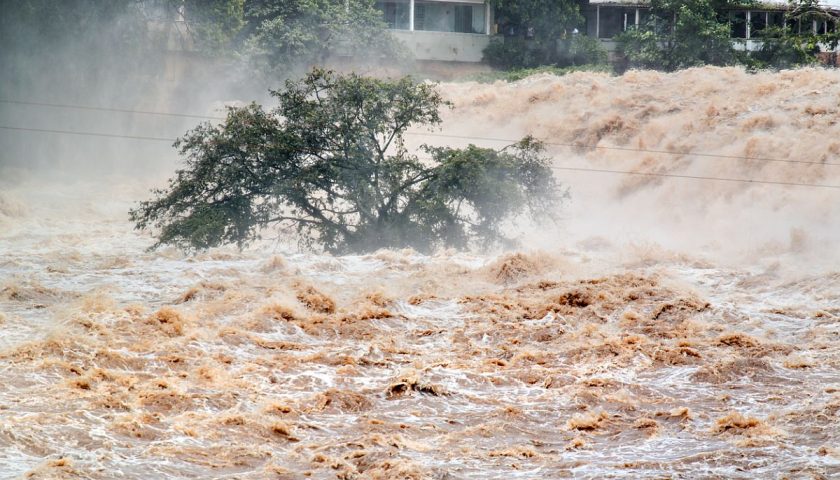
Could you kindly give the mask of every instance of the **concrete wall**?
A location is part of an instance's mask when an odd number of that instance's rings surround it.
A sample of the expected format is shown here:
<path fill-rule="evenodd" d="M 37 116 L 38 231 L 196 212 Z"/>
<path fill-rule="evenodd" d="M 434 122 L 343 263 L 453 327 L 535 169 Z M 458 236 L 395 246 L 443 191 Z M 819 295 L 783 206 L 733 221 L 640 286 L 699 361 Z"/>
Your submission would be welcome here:
<path fill-rule="evenodd" d="M 483 55 L 483 49 L 490 43 L 490 35 L 444 32 L 420 31 L 390 30 L 392 35 L 406 44 L 417 60 L 473 62 L 481 62 Z"/>

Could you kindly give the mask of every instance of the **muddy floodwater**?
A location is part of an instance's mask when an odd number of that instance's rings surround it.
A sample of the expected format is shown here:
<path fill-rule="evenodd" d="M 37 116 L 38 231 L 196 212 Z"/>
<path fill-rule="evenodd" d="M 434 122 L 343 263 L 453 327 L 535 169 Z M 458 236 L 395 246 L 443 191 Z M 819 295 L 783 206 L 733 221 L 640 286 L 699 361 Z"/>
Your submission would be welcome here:
<path fill-rule="evenodd" d="M 801 188 L 558 174 L 572 194 L 558 225 L 524 229 L 522 250 L 484 254 L 396 251 L 344 257 L 300 253 L 269 239 L 243 252 L 224 248 L 189 256 L 172 249 L 145 251 L 153 239 L 131 228 L 126 211 L 146 196 L 149 183 L 126 178 L 69 182 L 21 176 L 0 189 L 0 478 L 73 479 L 227 478 L 454 479 L 651 478 L 840 478 L 840 268 L 836 262 L 840 193 Z M 670 75 L 634 73 L 624 79 L 590 74 L 532 79 L 512 85 L 444 85 L 460 109 L 447 114 L 448 131 L 476 135 L 459 115 L 488 112 L 485 124 L 516 133 L 532 131 L 561 142 L 578 137 L 606 145 L 807 159 L 838 163 L 838 75 L 814 70 L 808 82 L 793 73 L 749 75 L 733 69 L 709 69 Z M 840 183 L 840 168 L 813 164 L 716 164 L 622 152 L 555 151 L 558 160 L 596 167 L 621 154 L 630 166 L 663 172 L 792 179 L 805 183 Z M 722 102 L 723 90 L 748 92 L 749 81 L 765 89 L 749 108 Z M 587 93 L 602 114 L 583 115 L 582 99 L 563 96 L 572 86 Z M 798 144 L 774 148 L 775 128 Z M 761 104 L 760 96 L 792 98 L 791 104 Z"/>

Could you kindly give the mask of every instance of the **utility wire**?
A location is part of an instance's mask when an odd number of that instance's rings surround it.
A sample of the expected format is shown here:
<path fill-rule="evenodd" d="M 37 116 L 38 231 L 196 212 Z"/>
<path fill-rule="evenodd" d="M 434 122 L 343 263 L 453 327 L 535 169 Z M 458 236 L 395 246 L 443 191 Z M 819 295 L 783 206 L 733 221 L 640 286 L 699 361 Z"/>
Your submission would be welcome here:
<path fill-rule="evenodd" d="M 220 117 L 168 112 L 149 111 L 101 107 L 78 105 L 23 101 L 0 99 L 0 103 L 58 108 L 98 111 L 125 113 L 162 116 L 215 120 L 224 120 L 226 117 Z"/>
<path fill-rule="evenodd" d="M 597 173 L 618 174 L 638 176 L 660 177 L 712 181 L 720 181 L 734 183 L 763 184 L 771 185 L 788 186 L 840 189 L 840 185 L 820 184 L 775 181 L 767 180 L 759 180 L 738 178 L 716 177 L 693 175 L 661 173 L 653 172 L 642 172 L 581 167 L 577 167 L 557 166 L 551 165 L 547 167 L 553 170 Z M 433 157 L 418 157 L 420 159 L 434 161 Z"/>
<path fill-rule="evenodd" d="M 645 153 L 665 154 L 683 156 L 693 156 L 711 158 L 718 158 L 742 160 L 750 160 L 766 162 L 774 162 L 804 164 L 810 164 L 830 166 L 840 166 L 840 163 L 824 162 L 801 160 L 782 159 L 762 157 L 753 157 L 732 155 L 716 154 L 696 152 L 684 152 L 665 150 L 644 149 L 624 147 L 602 146 L 595 144 L 584 144 L 566 143 L 541 141 L 547 145 L 586 149 L 595 149 L 621 151 Z M 458 139 L 490 141 L 507 142 L 512 144 L 520 140 L 507 139 L 488 137 L 475 137 L 456 135 L 433 133 L 406 132 L 407 135 L 440 137 Z"/>
<path fill-rule="evenodd" d="M 648 172 L 640 172 L 591 168 L 575 167 L 551 166 L 552 169 L 557 170 L 602 173 L 670 178 L 693 179 L 697 180 L 734 182 L 741 183 L 819 188 L 840 189 L 840 185 L 835 185 L 759 180 L 702 176 Z M 88 136 L 131 139 L 139 140 L 173 142 L 177 139 L 171 138 L 125 135 L 91 132 L 44 129 L 4 126 L 0 124 L 0 129 L 16 131 L 21 131 Z"/>
<path fill-rule="evenodd" d="M 651 172 L 640 172 L 616 170 L 574 167 L 550 166 L 554 170 L 572 171 L 604 173 L 643 176 L 676 178 L 715 181 L 762 184 L 788 186 L 807 187 L 821 188 L 840 189 L 840 185 L 834 185 L 788 182 L 760 180 L 701 176 L 677 174 L 670 174 Z"/>
<path fill-rule="evenodd" d="M 0 129 L 16 131 L 22 131 L 59 134 L 102 137 L 112 138 L 135 139 L 137 140 L 174 142 L 177 140 L 173 138 L 154 137 L 114 134 L 91 132 L 72 131 L 47 129 L 30 128 L 6 126 L 0 125 Z"/>
<path fill-rule="evenodd" d="M 669 150 L 634 148 L 627 147 L 605 146 L 594 144 L 584 144 L 542 141 L 547 145 L 575 148 L 661 154 L 680 156 L 692 156 L 706 158 L 716 158 L 781 163 L 802 164 L 832 166 L 840 166 L 840 163 L 758 157 L 706 153 L 700 152 L 684 152 Z M 72 109 L 164 116 L 213 120 L 224 120 L 226 117 L 207 116 L 179 113 L 98 107 L 90 106 L 0 99 L 0 103 Z M 488 141 L 514 143 L 519 140 L 490 137 L 477 137 L 437 133 L 405 132 L 406 135 L 423 136 L 458 139 Z"/>

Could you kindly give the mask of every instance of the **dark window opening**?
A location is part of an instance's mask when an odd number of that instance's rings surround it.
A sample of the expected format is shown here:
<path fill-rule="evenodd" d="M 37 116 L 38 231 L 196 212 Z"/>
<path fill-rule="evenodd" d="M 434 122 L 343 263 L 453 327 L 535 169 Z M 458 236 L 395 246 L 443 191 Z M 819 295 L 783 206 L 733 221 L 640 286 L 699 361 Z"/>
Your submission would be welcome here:
<path fill-rule="evenodd" d="M 470 4 L 462 4 L 446 2 L 430 2 L 417 0 L 415 4 L 415 30 L 482 34 L 486 33 L 486 14 L 484 5 Z M 510 31 L 504 31 L 505 35 L 511 35 Z M 508 25 L 513 28 L 516 26 Z"/>
<path fill-rule="evenodd" d="M 454 31 L 462 33 L 473 33 L 473 29 L 472 27 L 473 21 L 472 14 L 473 10 L 472 6 L 454 6 L 454 23 L 455 21 Z"/>
<path fill-rule="evenodd" d="M 650 10 L 646 8 L 640 8 L 639 11 L 639 25 L 642 26 L 646 25 L 650 19 Z"/>
<path fill-rule="evenodd" d="M 768 12 L 768 23 L 767 21 L 769 27 L 774 27 L 783 28 L 785 24 L 785 17 L 783 12 Z"/>
<path fill-rule="evenodd" d="M 731 38 L 738 38 L 742 39 L 746 38 L 746 11 L 734 11 L 729 13 L 729 19 L 731 31 Z"/>
<path fill-rule="evenodd" d="M 383 12 L 383 18 L 389 29 L 399 29 L 408 30 L 410 27 L 410 6 L 408 2 L 404 1 L 380 1 L 376 3 L 376 7 Z"/>
<path fill-rule="evenodd" d="M 785 28 L 785 17 L 783 12 L 766 12 L 766 23 L 765 27 L 758 30 L 754 30 L 751 34 L 751 37 L 756 38 L 777 38 L 782 34 L 781 30 Z"/>
<path fill-rule="evenodd" d="M 750 14 L 750 29 L 751 37 L 754 35 L 759 35 L 767 26 L 767 12 L 757 11 L 751 11 Z"/>
<path fill-rule="evenodd" d="M 635 25 L 635 8 L 600 8 L 600 19 L 599 38 L 610 39 L 625 31 L 625 27 L 630 28 Z"/>
<path fill-rule="evenodd" d="M 415 30 L 425 30 L 425 20 L 426 14 L 425 5 L 421 4 L 415 4 L 415 16 L 414 20 L 415 24 Z"/>
<path fill-rule="evenodd" d="M 785 22 L 788 32 L 789 32 L 793 34 L 797 34 L 800 32 L 799 28 L 800 24 L 799 20 L 794 18 L 786 18 Z"/>

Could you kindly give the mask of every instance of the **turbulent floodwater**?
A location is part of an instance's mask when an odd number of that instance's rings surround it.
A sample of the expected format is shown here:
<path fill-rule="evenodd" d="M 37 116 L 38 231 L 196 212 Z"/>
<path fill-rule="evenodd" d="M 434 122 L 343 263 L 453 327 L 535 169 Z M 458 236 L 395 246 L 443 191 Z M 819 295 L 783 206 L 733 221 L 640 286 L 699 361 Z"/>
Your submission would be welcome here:
<path fill-rule="evenodd" d="M 0 478 L 375 478 L 442 479 L 529 478 L 831 478 L 840 475 L 840 276 L 836 261 L 840 192 L 808 188 L 557 172 L 572 194 L 559 225 L 525 228 L 523 251 L 480 256 L 446 251 L 427 257 L 408 251 L 387 251 L 365 256 L 335 257 L 294 253 L 270 242 L 245 252 L 220 248 L 191 258 L 172 250 L 145 252 L 151 238 L 131 230 L 125 214 L 154 181 L 94 176 L 75 182 L 5 176 L 0 199 Z M 444 84 L 457 109 L 447 114 L 444 133 L 505 138 L 532 132 L 551 141 L 793 159 L 825 163 L 742 162 L 636 152 L 551 149 L 557 164 L 840 185 L 838 118 L 840 73 L 807 71 L 752 75 L 729 69 L 698 69 L 676 74 L 634 73 L 618 78 L 587 74 L 534 78 L 512 85 Z"/>

